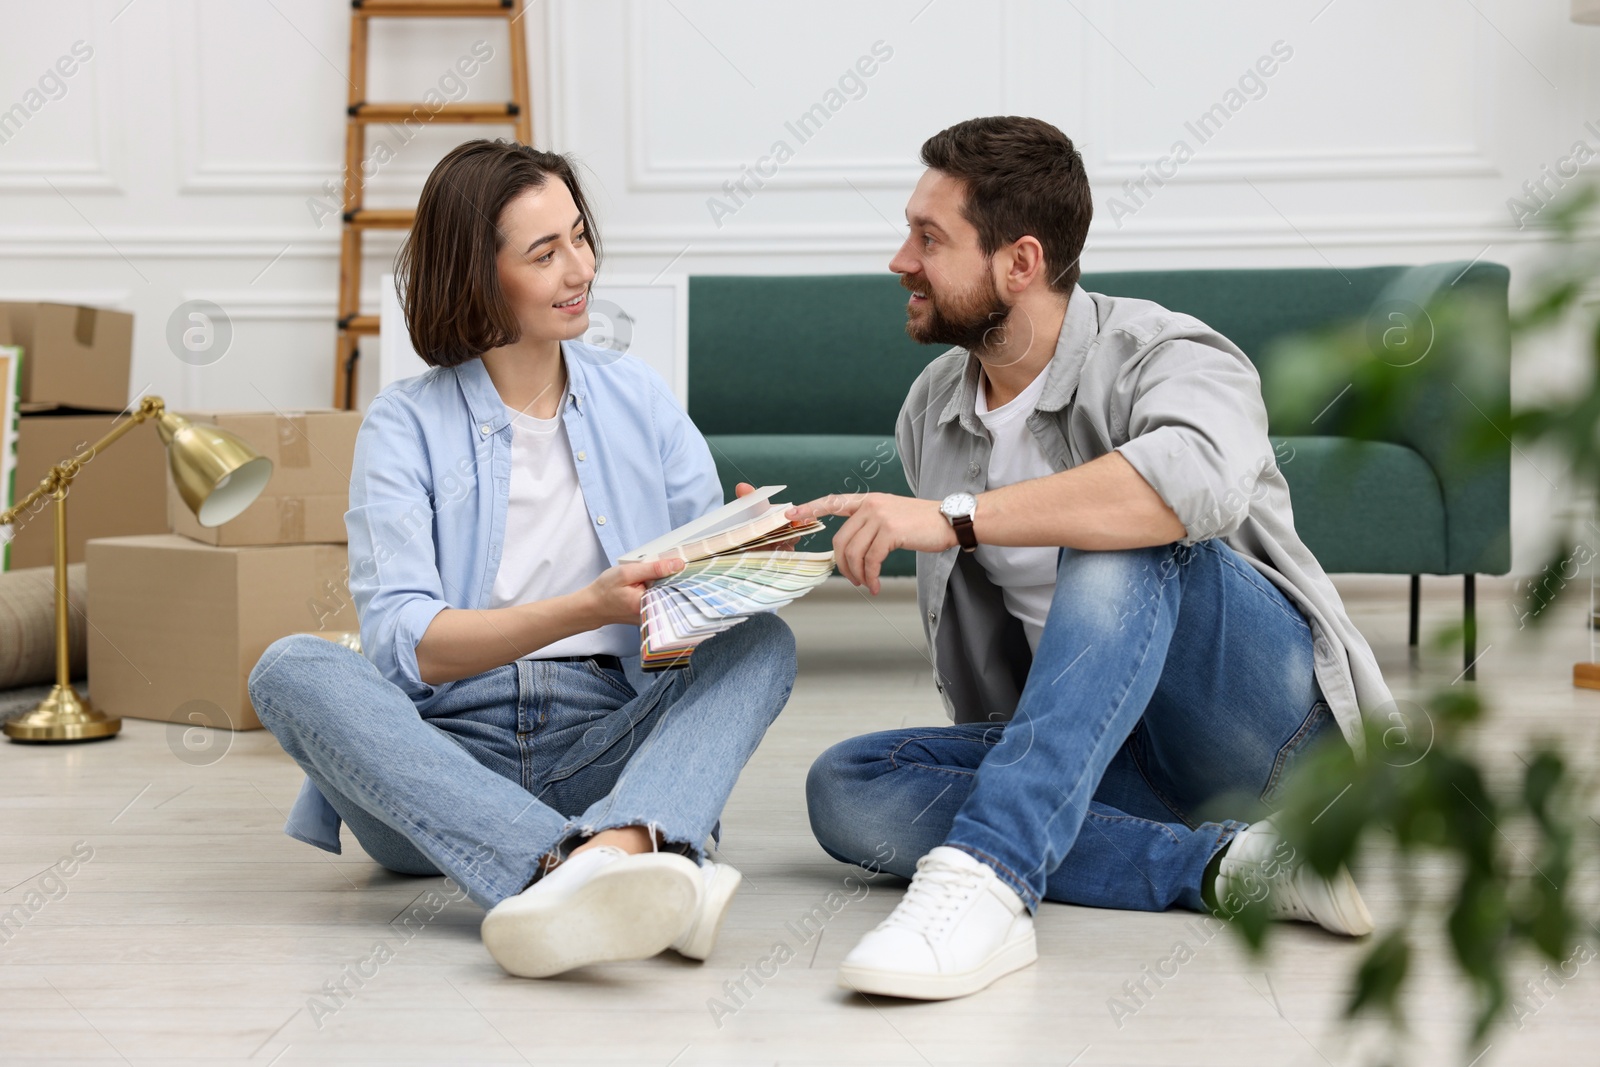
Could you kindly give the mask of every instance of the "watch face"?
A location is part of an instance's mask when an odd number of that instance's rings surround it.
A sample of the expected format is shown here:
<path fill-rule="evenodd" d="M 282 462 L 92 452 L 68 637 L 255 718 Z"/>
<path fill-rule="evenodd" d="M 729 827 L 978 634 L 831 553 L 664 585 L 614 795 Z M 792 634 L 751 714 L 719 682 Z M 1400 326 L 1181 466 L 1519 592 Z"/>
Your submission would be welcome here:
<path fill-rule="evenodd" d="M 956 493 L 945 498 L 941 505 L 941 511 L 946 517 L 950 518 L 966 516 L 970 517 L 976 509 L 976 497 L 969 493 Z"/>

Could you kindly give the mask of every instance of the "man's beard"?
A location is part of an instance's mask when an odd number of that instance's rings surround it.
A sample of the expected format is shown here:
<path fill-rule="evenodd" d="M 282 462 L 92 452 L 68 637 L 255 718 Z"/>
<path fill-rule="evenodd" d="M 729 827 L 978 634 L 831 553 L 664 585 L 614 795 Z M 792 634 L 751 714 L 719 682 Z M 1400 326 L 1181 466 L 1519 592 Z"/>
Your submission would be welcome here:
<path fill-rule="evenodd" d="M 1002 343 L 1010 309 L 1001 298 L 992 278 L 987 273 L 967 291 L 957 294 L 935 295 L 923 276 L 901 276 L 901 283 L 906 289 L 928 296 L 921 318 L 912 318 L 909 308 L 906 329 L 909 336 L 918 343 L 954 345 L 978 353 Z"/>

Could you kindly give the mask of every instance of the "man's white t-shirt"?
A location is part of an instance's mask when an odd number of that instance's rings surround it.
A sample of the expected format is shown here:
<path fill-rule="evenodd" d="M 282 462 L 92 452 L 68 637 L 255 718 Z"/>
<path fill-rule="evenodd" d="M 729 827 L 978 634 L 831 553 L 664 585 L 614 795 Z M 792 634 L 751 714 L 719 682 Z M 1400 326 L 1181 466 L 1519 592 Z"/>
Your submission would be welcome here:
<path fill-rule="evenodd" d="M 987 480 L 988 490 L 1055 473 L 1037 439 L 1027 427 L 1027 416 L 1035 410 L 1047 376 L 1047 367 L 1017 396 L 997 409 L 988 408 L 986 377 L 980 374 L 974 412 L 991 435 L 992 443 Z M 1031 651 L 1036 651 L 1055 588 L 1059 548 L 1053 547 L 1008 547 L 979 544 L 975 554 L 991 581 L 1001 589 L 1007 611 L 1022 623 Z"/>
<path fill-rule="evenodd" d="M 585 586 L 610 565 L 592 525 L 561 416 L 539 419 L 506 405 L 513 433 L 509 494 L 505 525 L 504 548 L 487 607 L 502 608 L 573 592 Z M 615 624 L 567 637 L 522 657 L 536 659 L 609 653 L 621 656 L 637 655 L 639 638 L 636 627 Z"/>

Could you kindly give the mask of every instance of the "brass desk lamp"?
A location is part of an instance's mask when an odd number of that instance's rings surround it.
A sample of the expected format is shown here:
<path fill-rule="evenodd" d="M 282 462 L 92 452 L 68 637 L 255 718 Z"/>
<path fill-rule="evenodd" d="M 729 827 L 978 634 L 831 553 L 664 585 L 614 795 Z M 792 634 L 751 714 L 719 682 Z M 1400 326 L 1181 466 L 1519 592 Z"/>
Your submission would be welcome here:
<path fill-rule="evenodd" d="M 167 410 L 161 397 L 147 395 L 133 414 L 93 445 L 51 468 L 33 491 L 11 509 L 0 513 L 0 527 L 8 526 L 41 496 L 55 496 L 55 612 L 57 680 L 49 695 L 34 708 L 4 724 L 4 735 L 18 742 L 68 742 L 110 738 L 120 731 L 121 719 L 96 710 L 72 688 L 70 679 L 68 621 L 66 502 L 70 486 L 84 464 L 137 424 L 154 418 L 168 453 L 172 474 L 182 499 L 203 526 L 214 528 L 236 517 L 258 497 L 272 474 L 272 463 L 235 435 L 210 425 L 195 424 Z"/>

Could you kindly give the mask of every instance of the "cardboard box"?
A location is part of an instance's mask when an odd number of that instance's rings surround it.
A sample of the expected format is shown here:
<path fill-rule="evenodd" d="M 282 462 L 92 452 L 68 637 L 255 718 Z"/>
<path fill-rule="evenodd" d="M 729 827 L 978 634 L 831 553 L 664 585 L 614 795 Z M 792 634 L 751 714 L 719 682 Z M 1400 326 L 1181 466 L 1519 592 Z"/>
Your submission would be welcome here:
<path fill-rule="evenodd" d="M 166 450 L 153 423 L 136 427 L 85 463 L 71 485 L 67 500 L 68 563 L 85 561 L 84 544 L 91 538 L 169 532 L 166 500 L 168 481 Z M 12 503 L 18 502 L 37 486 L 50 467 L 102 438 L 117 423 L 118 415 L 49 412 L 20 415 Z M 7 570 L 54 564 L 55 500 L 45 496 L 18 518 L 7 561 Z"/>
<path fill-rule="evenodd" d="M 24 405 L 56 405 L 114 412 L 123 410 L 130 403 L 133 317 L 130 313 L 63 304 L 10 302 L 0 304 L 0 314 L 9 324 L 0 330 L 10 334 L 10 342 L 24 348 L 21 400 Z"/>
<path fill-rule="evenodd" d="M 245 729 L 261 727 L 246 690 L 249 673 L 272 641 L 295 632 L 359 630 L 357 615 L 346 586 L 346 546 L 322 544 L 236 547 L 208 546 L 171 533 L 92 540 L 88 546 L 89 690 L 93 703 L 105 712 L 126 717 Z"/>
<path fill-rule="evenodd" d="M 346 542 L 347 536 L 344 516 L 349 506 L 349 485 L 357 432 L 364 417 L 361 412 L 331 409 L 289 412 L 179 412 L 195 423 L 209 423 L 237 435 L 273 462 L 273 473 L 261 496 L 238 517 L 218 527 L 204 528 L 183 503 L 173 482 L 168 489 L 169 529 L 197 541 L 218 546 L 232 546 Z"/>

